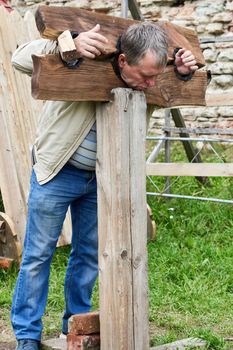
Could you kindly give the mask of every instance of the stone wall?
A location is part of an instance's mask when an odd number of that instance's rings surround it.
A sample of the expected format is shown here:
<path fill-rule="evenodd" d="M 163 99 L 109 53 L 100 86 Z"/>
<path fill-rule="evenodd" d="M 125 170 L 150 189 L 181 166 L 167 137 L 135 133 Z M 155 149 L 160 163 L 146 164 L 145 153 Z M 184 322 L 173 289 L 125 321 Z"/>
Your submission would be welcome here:
<path fill-rule="evenodd" d="M 138 3 L 145 19 L 154 21 L 163 20 L 168 20 L 175 24 L 194 29 L 198 34 L 203 52 L 206 60 L 207 68 L 211 70 L 212 78 L 208 91 L 221 92 L 225 91 L 233 93 L 233 0 L 175 0 L 139 0 Z M 100 12 L 116 16 L 121 16 L 121 0 L 110 1 L 100 0 L 48 0 L 44 1 L 36 0 L 12 0 L 10 4 L 23 14 L 30 8 L 33 12 L 37 8 L 38 4 L 43 4 L 61 6 L 72 6 L 89 9 Z M 212 127 L 233 127 L 233 107 L 224 107 L 194 108 L 182 108 L 182 113 L 185 118 L 187 126 L 207 128 Z M 164 109 L 157 109 L 151 121 L 151 130 L 159 132 L 161 126 L 164 122 Z"/>

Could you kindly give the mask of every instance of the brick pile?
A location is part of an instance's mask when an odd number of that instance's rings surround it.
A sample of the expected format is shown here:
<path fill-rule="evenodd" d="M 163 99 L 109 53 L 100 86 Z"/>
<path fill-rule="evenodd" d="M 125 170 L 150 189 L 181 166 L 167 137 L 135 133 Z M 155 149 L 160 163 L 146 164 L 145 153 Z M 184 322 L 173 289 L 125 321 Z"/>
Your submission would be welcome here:
<path fill-rule="evenodd" d="M 100 350 L 100 331 L 99 312 L 90 312 L 88 313 L 73 315 L 69 320 L 69 324 L 68 328 L 69 332 L 67 336 L 67 350 Z"/>

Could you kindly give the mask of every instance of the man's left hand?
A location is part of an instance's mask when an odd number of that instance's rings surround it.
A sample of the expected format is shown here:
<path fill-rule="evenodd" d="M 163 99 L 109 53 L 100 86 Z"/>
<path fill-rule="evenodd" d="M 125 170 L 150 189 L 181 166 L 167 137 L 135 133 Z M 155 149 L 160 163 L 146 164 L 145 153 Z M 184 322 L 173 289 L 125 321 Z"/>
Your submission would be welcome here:
<path fill-rule="evenodd" d="M 174 62 L 178 72 L 182 75 L 186 75 L 196 71 L 198 68 L 197 63 L 195 57 L 192 53 L 191 51 L 184 49 L 186 48 L 181 48 L 176 54 L 175 57 L 175 62 Z"/>

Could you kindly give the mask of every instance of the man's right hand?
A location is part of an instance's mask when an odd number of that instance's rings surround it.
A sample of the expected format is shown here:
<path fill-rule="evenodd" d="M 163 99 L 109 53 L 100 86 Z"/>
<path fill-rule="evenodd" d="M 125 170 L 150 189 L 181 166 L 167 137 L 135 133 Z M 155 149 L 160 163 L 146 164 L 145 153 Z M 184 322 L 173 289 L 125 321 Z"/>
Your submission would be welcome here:
<path fill-rule="evenodd" d="M 94 59 L 95 57 L 105 53 L 106 49 L 105 50 L 105 46 L 108 42 L 107 38 L 99 33 L 100 29 L 100 25 L 98 24 L 90 30 L 89 31 L 80 33 L 74 40 L 74 41 L 78 55 L 79 58 L 84 57 L 82 58 L 87 58 Z"/>

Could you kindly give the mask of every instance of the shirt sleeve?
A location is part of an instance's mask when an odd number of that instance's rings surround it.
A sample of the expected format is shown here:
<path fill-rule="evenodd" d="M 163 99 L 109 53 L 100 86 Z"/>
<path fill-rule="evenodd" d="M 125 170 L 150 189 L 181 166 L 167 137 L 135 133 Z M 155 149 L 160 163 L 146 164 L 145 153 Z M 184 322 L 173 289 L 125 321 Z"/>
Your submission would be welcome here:
<path fill-rule="evenodd" d="M 30 76 L 32 75 L 33 67 L 32 56 L 33 54 L 37 55 L 50 54 L 58 53 L 57 41 L 54 41 L 46 39 L 38 39 L 19 46 L 13 54 L 12 57 L 11 61 L 14 68 L 15 68 L 21 72 L 26 74 Z"/>

